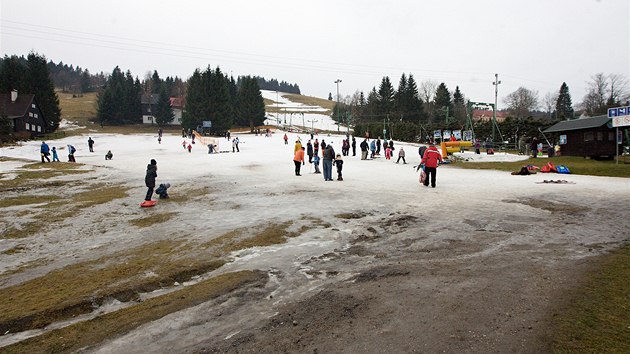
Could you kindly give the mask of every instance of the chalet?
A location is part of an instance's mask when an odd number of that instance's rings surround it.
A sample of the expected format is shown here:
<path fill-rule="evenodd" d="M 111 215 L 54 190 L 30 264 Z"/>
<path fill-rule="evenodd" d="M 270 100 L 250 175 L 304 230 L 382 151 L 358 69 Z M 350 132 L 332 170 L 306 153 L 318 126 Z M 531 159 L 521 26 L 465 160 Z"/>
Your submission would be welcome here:
<path fill-rule="evenodd" d="M 142 118 L 142 124 L 155 124 L 155 119 L 153 115 L 157 109 L 157 105 L 159 97 L 159 94 L 144 94 L 141 96 Z"/>
<path fill-rule="evenodd" d="M 181 125 L 182 123 L 182 117 L 184 105 L 184 99 L 181 97 L 171 97 L 170 100 L 171 107 L 173 111 L 174 117 L 173 121 L 169 124 L 174 125 Z"/>
<path fill-rule="evenodd" d="M 561 155 L 566 156 L 601 157 L 611 157 L 615 155 L 617 150 L 616 136 L 616 130 L 612 126 L 611 119 L 605 115 L 600 116 L 590 117 L 562 121 L 544 130 L 544 134 L 551 134 L 553 140 L 559 143 L 561 150 Z"/>
<path fill-rule="evenodd" d="M 159 94 L 143 94 L 141 98 L 142 112 L 142 124 L 157 124 L 154 116 L 155 111 L 156 111 L 159 98 Z M 174 117 L 173 121 L 171 121 L 170 125 L 181 125 L 182 120 L 183 106 L 183 98 L 179 97 L 171 97 L 170 100 L 171 107 L 173 111 Z"/>
<path fill-rule="evenodd" d="M 491 121 L 493 117 L 493 110 L 473 109 L 472 112 L 472 117 L 473 121 L 485 121 L 483 122 Z M 498 123 L 503 122 L 507 117 L 507 112 L 503 111 L 497 111 L 496 114 L 496 119 Z"/>
<path fill-rule="evenodd" d="M 0 117 L 7 117 L 10 121 L 13 133 L 29 134 L 31 137 L 43 135 L 47 132 L 47 122 L 33 94 L 26 94 L 18 95 L 18 91 L 14 90 L 9 94 L 0 94 Z"/>

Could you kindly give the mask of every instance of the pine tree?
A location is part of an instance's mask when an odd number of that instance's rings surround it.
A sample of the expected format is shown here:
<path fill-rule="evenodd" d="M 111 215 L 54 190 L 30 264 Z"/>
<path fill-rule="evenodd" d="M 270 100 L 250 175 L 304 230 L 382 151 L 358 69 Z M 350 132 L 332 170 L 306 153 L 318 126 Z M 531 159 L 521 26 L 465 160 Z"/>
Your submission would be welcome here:
<path fill-rule="evenodd" d="M 81 78 L 81 92 L 83 93 L 90 92 L 91 90 L 91 77 L 89 72 L 87 69 L 82 73 Z"/>
<path fill-rule="evenodd" d="M 182 126 L 188 129 L 192 129 L 202 124 L 202 120 L 208 120 L 209 113 L 208 112 L 208 105 L 207 103 L 208 99 L 205 91 L 205 83 L 204 76 L 206 75 L 197 68 L 187 82 L 187 93 L 185 107 L 186 108 L 182 117 Z"/>
<path fill-rule="evenodd" d="M 382 80 L 379 89 L 378 93 L 379 97 L 377 112 L 384 115 L 389 114 L 393 112 L 395 103 L 394 99 L 395 93 L 389 77 L 385 76 Z"/>
<path fill-rule="evenodd" d="M 174 118 L 174 114 L 170 102 L 170 96 L 165 85 L 163 85 L 160 93 L 156 108 L 155 115 L 156 123 L 160 126 L 164 126 L 172 122 Z"/>
<path fill-rule="evenodd" d="M 564 81 L 560 89 L 559 94 L 556 105 L 556 110 L 557 120 L 565 120 L 574 118 L 574 111 L 572 107 L 572 103 L 571 98 L 567 84 Z"/>
<path fill-rule="evenodd" d="M 445 83 L 441 83 L 436 90 L 434 101 L 436 113 L 435 111 L 435 121 L 440 121 L 445 120 L 446 115 L 448 112 L 452 112 L 452 106 L 451 95 L 446 86 Z"/>
<path fill-rule="evenodd" d="M 417 123 L 425 119 L 424 105 L 422 100 L 419 94 L 417 85 L 414 78 L 410 73 L 407 82 L 407 90 L 406 94 L 408 103 L 407 112 L 403 118 L 403 120 L 410 122 Z"/>
<path fill-rule="evenodd" d="M 238 110 L 240 114 L 240 122 L 246 122 L 252 132 L 256 126 L 263 124 L 265 117 L 265 111 L 264 100 L 261 93 L 256 79 L 249 77 L 245 77 L 241 86 L 238 92 Z"/>
<path fill-rule="evenodd" d="M 405 74 L 403 73 L 399 81 L 399 85 L 398 90 L 395 94 L 395 100 L 396 110 L 401 116 L 407 113 L 410 104 L 409 99 L 407 92 L 407 79 Z"/>
<path fill-rule="evenodd" d="M 18 57 L 14 55 L 10 57 L 5 55 L 2 61 L 2 65 L 0 67 L 0 92 L 5 93 L 11 92 L 13 90 L 18 90 L 18 93 L 26 93 L 26 82 L 24 79 L 27 75 L 27 69 L 24 57 Z"/>
<path fill-rule="evenodd" d="M 151 78 L 152 83 L 151 86 L 152 90 L 151 93 L 156 93 L 156 94 L 161 92 L 161 90 L 163 82 L 160 77 L 157 71 L 155 69 Z"/>
<path fill-rule="evenodd" d="M 464 97 L 457 85 L 455 91 L 453 94 L 453 111 L 452 116 L 456 119 L 459 124 L 465 124 L 466 118 L 466 109 Z"/>
<path fill-rule="evenodd" d="M 59 104 L 59 100 L 55 91 L 45 57 L 39 55 L 35 53 L 30 53 L 27 57 L 28 66 L 27 73 L 27 90 L 34 95 L 45 118 L 48 124 L 47 131 L 53 131 L 58 128 L 61 118 L 61 110 Z"/>

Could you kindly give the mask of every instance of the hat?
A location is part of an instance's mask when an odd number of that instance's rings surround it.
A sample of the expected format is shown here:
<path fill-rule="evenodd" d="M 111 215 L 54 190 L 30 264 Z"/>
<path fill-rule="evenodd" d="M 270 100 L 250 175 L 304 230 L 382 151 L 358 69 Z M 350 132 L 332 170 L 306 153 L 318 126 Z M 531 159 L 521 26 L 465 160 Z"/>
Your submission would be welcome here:
<path fill-rule="evenodd" d="M 157 165 L 157 163 L 155 159 L 151 159 L 150 164 L 153 165 Z"/>

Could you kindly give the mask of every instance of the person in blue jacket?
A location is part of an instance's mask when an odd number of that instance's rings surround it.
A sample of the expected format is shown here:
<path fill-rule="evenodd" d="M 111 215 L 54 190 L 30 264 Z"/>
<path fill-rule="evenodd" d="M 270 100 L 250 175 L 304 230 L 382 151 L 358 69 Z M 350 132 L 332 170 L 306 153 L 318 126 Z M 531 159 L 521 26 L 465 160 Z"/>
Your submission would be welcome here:
<path fill-rule="evenodd" d="M 50 154 L 50 149 L 48 145 L 44 142 L 43 141 L 40 148 L 41 160 L 43 164 L 45 162 L 44 158 L 45 159 L 49 162 L 51 162 L 50 158 L 48 157 Z"/>

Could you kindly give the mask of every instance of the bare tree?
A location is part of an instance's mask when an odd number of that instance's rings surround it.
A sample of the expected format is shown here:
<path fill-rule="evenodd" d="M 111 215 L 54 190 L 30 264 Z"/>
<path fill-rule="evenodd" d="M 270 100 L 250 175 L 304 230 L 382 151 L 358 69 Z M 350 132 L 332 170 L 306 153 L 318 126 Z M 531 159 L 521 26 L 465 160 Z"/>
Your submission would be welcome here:
<path fill-rule="evenodd" d="M 628 79 L 624 75 L 616 74 L 609 74 L 608 77 L 610 85 L 610 94 L 608 100 L 613 105 L 617 105 L 624 104 L 630 97 L 630 91 Z"/>
<path fill-rule="evenodd" d="M 535 109 L 539 106 L 538 99 L 538 92 L 527 89 L 523 87 L 519 87 L 516 91 L 512 92 L 503 99 L 504 103 L 508 106 L 508 108 L 515 117 L 520 120 L 528 117 L 531 111 Z"/>
<path fill-rule="evenodd" d="M 439 84 L 432 80 L 425 80 L 420 83 L 419 94 L 424 103 L 423 107 L 427 117 L 429 117 L 429 121 L 431 124 L 433 115 L 434 103 L 433 103 L 437 89 Z"/>
<path fill-rule="evenodd" d="M 551 115 L 556 106 L 559 94 L 557 93 L 548 92 L 544 97 L 542 101 L 543 106 L 548 115 L 548 117 L 551 117 Z"/>

